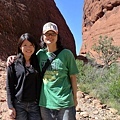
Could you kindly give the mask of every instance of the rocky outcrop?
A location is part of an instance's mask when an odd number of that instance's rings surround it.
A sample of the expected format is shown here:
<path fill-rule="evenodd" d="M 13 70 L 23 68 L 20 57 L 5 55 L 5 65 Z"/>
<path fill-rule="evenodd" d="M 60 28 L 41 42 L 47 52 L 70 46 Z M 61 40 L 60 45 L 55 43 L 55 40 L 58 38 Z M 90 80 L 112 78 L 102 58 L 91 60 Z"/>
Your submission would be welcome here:
<path fill-rule="evenodd" d="M 97 43 L 100 35 L 102 36 L 106 36 L 107 35 L 108 37 L 112 37 L 114 41 L 113 44 L 116 45 L 120 46 L 120 40 L 119 42 L 120 36 L 120 4 L 120 0 L 84 0 L 84 7 L 83 12 L 84 10 L 83 19 L 83 27 L 82 31 L 83 39 L 83 43 L 80 52 L 80 54 L 85 55 L 89 51 L 94 54 L 92 50 L 91 51 L 91 46 L 95 43 Z"/>
<path fill-rule="evenodd" d="M 118 111 L 116 109 L 108 107 L 106 104 L 102 104 L 101 101 L 89 95 L 82 93 L 84 92 L 78 91 L 77 94 L 78 105 L 76 109 L 77 110 L 76 115 L 76 120 L 120 120 L 120 116 L 118 115 Z"/>
<path fill-rule="evenodd" d="M 16 53 L 16 49 L 17 41 L 21 34 L 28 32 L 34 35 L 36 39 L 37 42 L 39 42 L 39 40 L 41 33 L 43 24 L 44 24 L 49 21 L 56 22 L 59 27 L 59 31 L 60 35 L 62 38 L 62 43 L 65 47 L 70 49 L 76 57 L 76 51 L 75 42 L 73 36 L 66 23 L 63 17 L 57 7 L 54 1 L 55 0 L 38 0 L 40 1 L 32 0 L 16 0 L 18 1 L 12 0 L 0 0 L 0 46 L 1 44 L 0 51 L 0 59 L 4 60 L 6 59 L 8 55 L 14 54 Z"/>

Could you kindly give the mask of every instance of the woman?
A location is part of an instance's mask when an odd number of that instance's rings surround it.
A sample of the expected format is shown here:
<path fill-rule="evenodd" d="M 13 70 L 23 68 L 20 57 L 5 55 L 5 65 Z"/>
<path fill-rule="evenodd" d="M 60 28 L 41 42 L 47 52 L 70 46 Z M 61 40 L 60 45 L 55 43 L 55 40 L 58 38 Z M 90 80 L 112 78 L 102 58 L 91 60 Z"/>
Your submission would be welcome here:
<path fill-rule="evenodd" d="M 74 57 L 71 51 L 67 49 L 63 49 L 52 62 L 47 69 L 45 73 L 43 78 L 43 82 L 41 91 L 39 104 L 41 112 L 42 120 L 75 120 L 75 107 L 77 104 L 77 99 L 76 95 L 77 89 L 76 75 L 78 72 L 78 71 Z M 40 49 L 37 53 L 40 68 L 41 72 L 47 60 L 54 56 L 53 52 L 54 52 L 62 47 L 61 45 L 59 33 L 58 35 L 58 28 L 56 24 L 51 22 L 47 22 L 43 27 L 43 33 L 41 39 L 41 47 L 43 47 L 43 49 Z"/>
<path fill-rule="evenodd" d="M 7 101 L 9 109 L 10 117 L 11 119 L 22 120 L 41 120 L 41 117 L 39 109 L 38 102 L 40 93 L 40 88 L 42 83 L 40 80 L 40 72 L 38 64 L 38 60 L 36 55 L 37 47 L 34 38 L 28 33 L 26 33 L 20 36 L 18 43 L 18 50 L 17 59 L 11 65 L 7 67 L 7 80 L 6 84 L 7 92 Z"/>

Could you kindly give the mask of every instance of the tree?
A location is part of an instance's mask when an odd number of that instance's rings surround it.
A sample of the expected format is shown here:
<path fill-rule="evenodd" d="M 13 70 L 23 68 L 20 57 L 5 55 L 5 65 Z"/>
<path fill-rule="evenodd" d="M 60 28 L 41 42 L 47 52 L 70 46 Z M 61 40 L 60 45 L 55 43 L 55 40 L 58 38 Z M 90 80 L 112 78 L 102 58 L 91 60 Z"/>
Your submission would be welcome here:
<path fill-rule="evenodd" d="M 116 62 L 120 56 L 120 47 L 119 46 L 115 46 L 111 43 L 114 41 L 113 38 L 109 38 L 106 36 L 104 37 L 100 36 L 98 42 L 98 44 L 95 43 L 92 47 L 92 50 L 96 52 L 97 52 L 98 56 L 98 58 L 102 63 L 104 67 L 109 67 L 111 64 Z"/>

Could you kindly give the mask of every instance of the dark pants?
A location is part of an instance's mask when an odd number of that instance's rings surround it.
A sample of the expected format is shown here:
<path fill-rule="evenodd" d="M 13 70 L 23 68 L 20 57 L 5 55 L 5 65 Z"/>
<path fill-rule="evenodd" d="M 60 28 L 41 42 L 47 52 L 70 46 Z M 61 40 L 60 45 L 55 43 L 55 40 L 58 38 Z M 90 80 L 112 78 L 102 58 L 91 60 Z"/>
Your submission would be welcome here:
<path fill-rule="evenodd" d="M 41 114 L 42 118 L 42 120 L 76 120 L 75 116 L 76 114 L 75 107 L 63 108 L 59 110 L 55 110 L 46 108 L 44 107 L 40 107 Z"/>
<path fill-rule="evenodd" d="M 41 120 L 40 110 L 38 105 L 37 102 L 20 102 L 16 100 L 15 101 L 15 107 L 17 116 L 16 114 L 16 120 Z"/>

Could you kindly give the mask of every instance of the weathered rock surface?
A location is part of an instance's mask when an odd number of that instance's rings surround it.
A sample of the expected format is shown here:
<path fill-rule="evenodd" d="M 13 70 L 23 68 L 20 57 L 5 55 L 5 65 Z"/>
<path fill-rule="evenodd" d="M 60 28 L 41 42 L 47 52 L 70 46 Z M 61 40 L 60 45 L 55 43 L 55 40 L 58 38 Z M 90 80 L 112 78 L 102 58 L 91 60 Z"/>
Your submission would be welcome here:
<path fill-rule="evenodd" d="M 109 37 L 113 37 L 114 41 L 113 44 L 116 45 L 120 46 L 120 13 L 120 0 L 84 0 L 84 7 L 83 12 L 84 10 L 83 21 L 83 27 L 82 31 L 83 37 L 83 43 L 80 52 L 80 54 L 84 55 L 85 54 L 89 51 L 92 52 L 91 47 L 95 42 L 96 44 L 98 40 L 100 35 L 104 36 L 107 35 Z"/>
<path fill-rule="evenodd" d="M 76 57 L 76 51 L 75 42 L 73 36 L 64 19 L 60 12 L 56 6 L 54 0 L 37 0 L 39 1 L 33 0 L 16 0 L 18 1 L 12 0 L 0 0 L 0 46 L 1 44 L 0 51 L 0 58 L 4 60 L 6 59 L 8 55 L 15 54 L 16 50 L 17 41 L 21 34 L 28 32 L 32 34 L 36 37 L 37 42 L 39 42 L 40 34 L 41 36 L 42 27 L 46 22 L 51 21 L 57 23 L 57 24 L 59 27 L 59 31 L 60 35 L 62 38 L 62 43 L 65 47 L 70 49 Z"/>
<path fill-rule="evenodd" d="M 77 94 L 78 105 L 76 109 L 77 110 L 76 115 L 76 120 L 120 120 L 120 116 L 116 113 L 119 112 L 113 108 L 108 108 L 106 104 L 101 104 L 101 102 L 97 99 L 95 99 L 95 98 L 83 93 L 84 92 L 78 91 Z M 6 73 L 5 62 L 0 60 L 0 120 L 10 120 L 9 117 L 8 109 L 7 105 L 6 96 L 6 83 L 5 85 L 6 81 Z"/>

